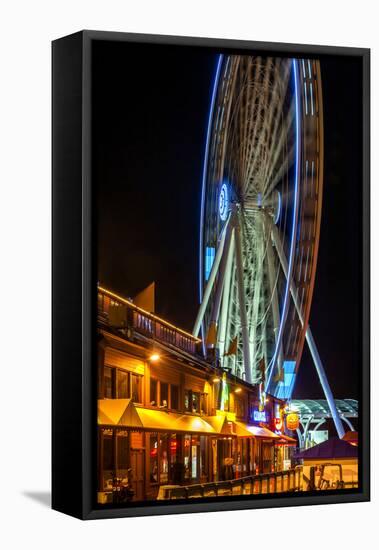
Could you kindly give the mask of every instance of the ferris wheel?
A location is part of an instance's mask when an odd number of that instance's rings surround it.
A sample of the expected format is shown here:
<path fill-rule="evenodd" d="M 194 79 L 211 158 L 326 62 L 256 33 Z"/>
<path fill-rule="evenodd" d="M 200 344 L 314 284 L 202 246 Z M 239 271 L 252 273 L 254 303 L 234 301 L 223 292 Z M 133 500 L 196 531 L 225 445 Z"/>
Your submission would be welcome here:
<path fill-rule="evenodd" d="M 222 368 L 252 384 L 259 384 L 263 391 L 287 400 L 291 398 L 304 344 L 307 340 L 340 437 L 344 432 L 334 402 L 318 352 L 309 327 L 309 317 L 315 278 L 320 232 L 323 184 L 323 119 L 320 65 L 319 60 L 239 55 L 220 55 L 218 61 L 210 111 L 203 177 L 200 229 L 200 306 L 193 331 L 196 336 L 202 331 L 204 347 L 211 348 Z"/>

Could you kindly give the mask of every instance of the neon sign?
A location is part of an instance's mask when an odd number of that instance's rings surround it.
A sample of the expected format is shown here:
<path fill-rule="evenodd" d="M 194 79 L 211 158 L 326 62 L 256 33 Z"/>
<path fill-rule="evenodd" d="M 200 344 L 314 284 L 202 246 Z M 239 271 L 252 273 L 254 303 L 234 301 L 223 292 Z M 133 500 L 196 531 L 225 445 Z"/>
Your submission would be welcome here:
<path fill-rule="evenodd" d="M 261 411 L 257 409 L 254 409 L 253 412 L 253 420 L 257 422 L 266 422 L 267 420 L 266 416 L 266 412 L 264 411 L 265 410 Z"/>

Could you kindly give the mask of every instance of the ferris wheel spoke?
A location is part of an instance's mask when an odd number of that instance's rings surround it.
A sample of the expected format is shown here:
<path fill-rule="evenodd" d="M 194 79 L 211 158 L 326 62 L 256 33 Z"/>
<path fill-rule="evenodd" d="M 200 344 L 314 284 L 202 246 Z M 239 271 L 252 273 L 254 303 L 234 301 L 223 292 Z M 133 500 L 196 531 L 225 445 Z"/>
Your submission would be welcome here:
<path fill-rule="evenodd" d="M 287 115 L 286 122 L 281 131 L 278 137 L 278 141 L 275 149 L 273 149 L 270 159 L 270 163 L 268 163 L 269 169 L 265 177 L 265 187 L 262 195 L 266 198 L 273 192 L 278 182 L 282 178 L 285 171 L 292 163 L 294 157 L 295 143 L 290 143 L 289 149 L 286 149 L 288 145 L 287 142 L 287 138 L 290 129 L 293 124 L 294 116 L 295 112 L 294 103 L 292 102 L 290 110 Z M 280 167 L 277 165 L 281 154 L 282 156 Z"/>
<path fill-rule="evenodd" d="M 267 58 L 263 71 L 256 71 L 255 74 L 254 86 L 259 93 L 258 98 L 258 104 L 255 109 L 255 104 L 252 105 L 255 116 L 250 118 L 253 118 L 252 131 L 249 135 L 249 145 L 247 159 L 251 154 L 253 150 L 256 153 L 255 147 L 261 126 L 258 122 L 262 121 L 262 114 L 264 111 L 264 107 L 268 100 L 268 86 L 270 75 L 270 67 L 272 63 L 272 58 Z"/>
<path fill-rule="evenodd" d="M 252 157 L 249 170 L 244 178 L 247 186 L 253 177 L 259 161 L 263 157 L 263 165 L 267 164 L 267 159 L 269 158 L 268 147 L 268 142 L 271 136 L 275 136 L 277 121 L 272 129 L 274 113 L 281 113 L 285 95 L 281 89 L 284 83 L 277 77 L 273 82 L 267 82 L 266 88 L 263 92 L 265 96 L 264 111 L 264 117 L 261 112 L 262 126 L 258 133 L 259 136 L 257 144 L 253 143 L 249 148 L 254 148 L 255 153 Z M 277 58 L 271 69 L 273 75 L 279 74 L 281 59 Z M 277 115 L 276 120 L 279 121 L 280 116 Z M 287 87 L 286 82 L 284 86 Z"/>

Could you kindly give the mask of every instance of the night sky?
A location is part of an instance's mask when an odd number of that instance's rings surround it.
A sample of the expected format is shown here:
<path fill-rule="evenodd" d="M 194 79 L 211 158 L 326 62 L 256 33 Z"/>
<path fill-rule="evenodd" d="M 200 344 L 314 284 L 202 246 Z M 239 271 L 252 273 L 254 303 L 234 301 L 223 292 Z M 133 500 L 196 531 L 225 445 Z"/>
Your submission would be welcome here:
<path fill-rule="evenodd" d="M 201 185 L 207 121 L 216 64 L 216 52 L 199 48 L 133 45 L 117 42 L 95 42 L 93 56 L 93 175 L 97 198 L 98 280 L 107 287 L 126 296 L 133 296 L 154 280 L 156 284 L 156 310 L 158 314 L 188 330 L 192 329 L 198 306 L 198 252 Z M 360 240 L 362 187 L 361 122 L 361 67 L 359 62 L 351 58 L 322 57 L 321 61 L 324 101 L 325 153 L 324 198 L 319 257 L 310 324 L 336 398 L 359 398 L 361 346 L 361 251 Z M 295 388 L 294 398 L 324 398 L 311 358 L 305 345 L 301 366 Z"/>

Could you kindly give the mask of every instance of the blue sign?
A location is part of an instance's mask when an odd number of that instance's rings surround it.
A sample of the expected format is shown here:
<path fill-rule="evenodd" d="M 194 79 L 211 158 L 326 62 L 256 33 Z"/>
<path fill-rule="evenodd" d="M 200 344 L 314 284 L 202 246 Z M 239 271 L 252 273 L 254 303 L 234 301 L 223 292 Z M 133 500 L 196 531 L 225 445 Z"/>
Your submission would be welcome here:
<path fill-rule="evenodd" d="M 267 422 L 267 420 L 266 411 L 259 411 L 258 409 L 254 409 L 253 412 L 253 420 L 256 422 Z"/>

